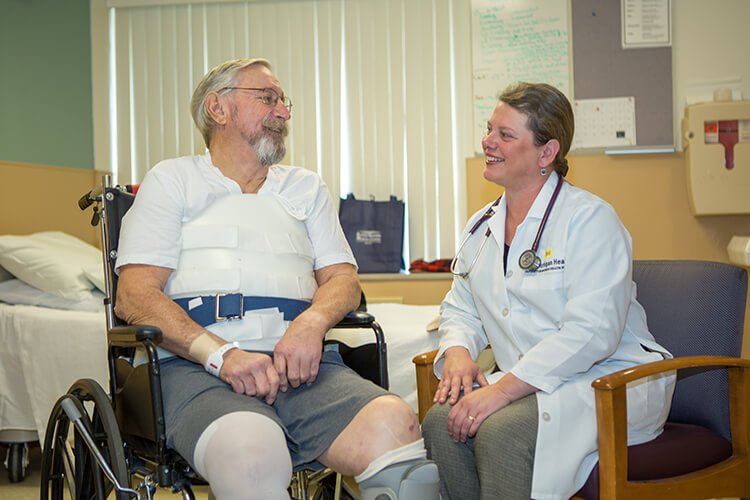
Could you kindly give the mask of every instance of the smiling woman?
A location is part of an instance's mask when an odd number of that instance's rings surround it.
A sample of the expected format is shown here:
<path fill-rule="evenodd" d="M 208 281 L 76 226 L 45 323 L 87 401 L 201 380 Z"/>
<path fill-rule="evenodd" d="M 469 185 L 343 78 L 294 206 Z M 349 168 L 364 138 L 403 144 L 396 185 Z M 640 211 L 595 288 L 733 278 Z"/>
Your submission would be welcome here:
<path fill-rule="evenodd" d="M 613 370 L 672 356 L 649 333 L 642 307 L 635 301 L 633 293 L 631 239 L 609 204 L 563 180 L 568 170 L 566 157 L 573 135 L 573 114 L 569 101 L 559 90 L 548 85 L 522 83 L 504 90 L 493 112 L 482 145 L 485 154 L 484 177 L 505 186 L 503 196 L 475 214 L 467 224 L 466 237 L 453 267 L 457 275 L 441 307 L 440 347 L 433 363 L 440 380 L 432 405 L 422 424 L 428 450 L 439 465 L 443 498 L 509 497 L 514 498 L 568 498 L 579 489 L 596 460 L 596 426 L 587 424 L 595 418 L 591 381 Z M 632 422 L 628 437 L 634 442 L 646 442 L 659 435 L 668 411 L 675 378 L 657 376 L 629 392 Z M 500 372 L 488 379 L 475 361 L 489 343 Z M 487 228 L 483 238 L 477 229 L 484 224 Z"/>

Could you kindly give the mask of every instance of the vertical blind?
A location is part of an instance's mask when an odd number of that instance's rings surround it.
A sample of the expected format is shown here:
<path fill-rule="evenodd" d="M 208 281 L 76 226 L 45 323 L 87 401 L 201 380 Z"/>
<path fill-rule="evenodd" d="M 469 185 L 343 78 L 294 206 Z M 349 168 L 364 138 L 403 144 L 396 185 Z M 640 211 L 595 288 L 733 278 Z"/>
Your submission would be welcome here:
<path fill-rule="evenodd" d="M 240 57 L 263 57 L 269 60 L 293 104 L 286 162 L 319 172 L 334 197 L 352 192 L 359 198 L 387 199 L 392 194 L 405 201 L 407 210 L 407 258 L 433 259 L 452 256 L 465 219 L 464 158 L 473 154 L 472 134 L 470 9 L 468 0 L 291 0 L 202 3 L 174 0 L 109 0 L 110 59 L 110 156 L 118 183 L 138 182 L 149 168 L 164 158 L 204 153 L 205 147 L 189 113 L 189 100 L 196 82 L 213 66 L 225 60 Z"/>

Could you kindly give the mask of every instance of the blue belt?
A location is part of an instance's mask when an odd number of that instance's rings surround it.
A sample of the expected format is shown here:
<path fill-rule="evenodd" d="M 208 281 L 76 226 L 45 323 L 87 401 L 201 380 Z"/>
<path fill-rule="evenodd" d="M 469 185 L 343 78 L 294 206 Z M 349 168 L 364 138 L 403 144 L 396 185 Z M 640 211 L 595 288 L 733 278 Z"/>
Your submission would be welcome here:
<path fill-rule="evenodd" d="M 221 321 L 242 319 L 245 311 L 275 308 L 282 312 L 285 321 L 292 321 L 306 309 L 310 306 L 310 302 L 302 300 L 274 297 L 245 296 L 239 293 L 232 293 L 228 294 L 222 294 L 174 299 L 175 303 L 182 307 L 194 321 L 204 327 Z M 189 303 L 195 301 L 200 298 L 201 304 L 189 309 Z"/>

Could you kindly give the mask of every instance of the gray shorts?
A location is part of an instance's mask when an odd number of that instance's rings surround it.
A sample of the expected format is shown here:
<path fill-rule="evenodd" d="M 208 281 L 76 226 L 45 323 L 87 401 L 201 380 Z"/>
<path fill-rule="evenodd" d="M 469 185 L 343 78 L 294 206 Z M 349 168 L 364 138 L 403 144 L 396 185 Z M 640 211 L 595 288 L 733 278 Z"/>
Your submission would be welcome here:
<path fill-rule="evenodd" d="M 178 357 L 171 358 L 161 362 L 161 377 L 168 446 L 176 451 L 192 465 L 194 449 L 200 436 L 210 423 L 223 416 L 237 411 L 248 411 L 262 414 L 275 421 L 284 431 L 295 470 L 305 468 L 321 468 L 316 460 L 369 401 L 388 392 L 360 376 L 344 364 L 337 351 L 325 351 L 322 357 L 318 376 L 312 386 L 303 385 L 295 389 L 290 386 L 286 392 L 279 392 L 276 400 L 272 406 L 255 397 L 235 393 L 228 384 L 209 374 L 199 365 Z"/>

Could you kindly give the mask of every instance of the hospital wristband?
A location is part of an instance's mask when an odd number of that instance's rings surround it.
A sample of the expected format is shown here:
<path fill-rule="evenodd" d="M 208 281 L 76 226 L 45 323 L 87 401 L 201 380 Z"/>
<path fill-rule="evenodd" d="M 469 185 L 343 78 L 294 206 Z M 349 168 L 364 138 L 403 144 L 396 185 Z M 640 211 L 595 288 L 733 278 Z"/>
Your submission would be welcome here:
<path fill-rule="evenodd" d="M 210 374 L 218 377 L 224 362 L 224 357 L 225 353 L 239 347 L 233 342 L 222 345 L 222 346 L 217 350 L 210 354 L 204 366 L 205 370 Z"/>

